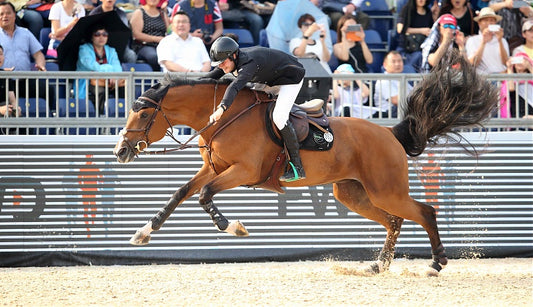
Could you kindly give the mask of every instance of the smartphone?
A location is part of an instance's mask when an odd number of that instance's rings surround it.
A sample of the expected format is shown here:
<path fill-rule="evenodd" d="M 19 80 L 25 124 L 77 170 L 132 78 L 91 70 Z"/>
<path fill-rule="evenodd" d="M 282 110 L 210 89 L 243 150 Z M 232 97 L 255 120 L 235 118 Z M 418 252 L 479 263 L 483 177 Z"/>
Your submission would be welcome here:
<path fill-rule="evenodd" d="M 488 27 L 489 31 L 492 32 L 498 32 L 500 29 L 501 28 L 500 25 L 496 24 L 490 24 Z"/>
<path fill-rule="evenodd" d="M 356 24 L 354 25 L 348 25 L 346 34 L 346 38 L 356 42 L 359 41 L 363 40 L 362 39 L 361 37 L 357 35 L 357 31 L 358 32 L 362 31 L 362 28 L 360 24 Z"/>
<path fill-rule="evenodd" d="M 513 3 L 513 8 L 519 8 L 525 6 L 529 6 L 531 5 L 530 1 L 518 0 L 514 0 Z"/>
<path fill-rule="evenodd" d="M 519 64 L 523 63 L 523 58 L 521 57 L 513 56 L 515 57 L 511 57 L 511 64 Z"/>
<path fill-rule="evenodd" d="M 362 28 L 360 24 L 357 24 L 353 25 L 348 25 L 347 30 L 347 32 L 359 32 L 363 29 Z"/>

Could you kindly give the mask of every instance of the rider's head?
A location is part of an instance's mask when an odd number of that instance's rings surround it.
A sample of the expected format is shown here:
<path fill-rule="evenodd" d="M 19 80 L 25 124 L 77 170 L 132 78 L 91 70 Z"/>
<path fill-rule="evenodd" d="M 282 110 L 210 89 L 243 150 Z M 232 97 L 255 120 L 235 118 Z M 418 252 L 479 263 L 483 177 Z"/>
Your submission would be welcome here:
<path fill-rule="evenodd" d="M 233 71 L 235 68 L 235 62 L 238 56 L 239 46 L 237 42 L 232 39 L 228 37 L 223 36 L 215 40 L 211 47 L 210 52 L 211 66 L 217 66 L 222 69 L 227 73 Z"/>

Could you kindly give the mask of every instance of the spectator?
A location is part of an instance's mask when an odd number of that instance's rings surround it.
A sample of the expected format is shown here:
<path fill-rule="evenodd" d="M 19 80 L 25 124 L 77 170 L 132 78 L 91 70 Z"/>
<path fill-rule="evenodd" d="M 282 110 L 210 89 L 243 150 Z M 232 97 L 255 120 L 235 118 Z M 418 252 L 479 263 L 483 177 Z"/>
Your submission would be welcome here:
<path fill-rule="evenodd" d="M 466 37 L 478 34 L 479 29 L 477 24 L 474 22 L 474 18 L 475 14 L 470 5 L 470 2 L 466 0 L 444 0 L 441 7 L 439 12 L 439 16 L 446 14 L 450 14 L 454 16 L 457 21 L 457 25 L 460 30 Z"/>
<path fill-rule="evenodd" d="M 157 48 L 158 60 L 164 72 L 208 72 L 211 68 L 209 55 L 201 39 L 190 34 L 190 20 L 187 14 L 183 11 L 179 11 L 174 16 L 171 23 L 172 33 L 161 40 Z"/>
<path fill-rule="evenodd" d="M 334 109 L 334 116 L 354 117 L 361 118 L 370 118 L 375 112 L 372 107 L 366 106 L 370 91 L 366 84 L 360 80 L 350 81 L 352 80 L 336 80 L 337 84 L 333 87 Z M 352 74 L 355 72 L 352 66 L 348 64 L 342 64 L 337 67 L 334 73 Z"/>
<path fill-rule="evenodd" d="M 325 40 L 327 30 L 328 31 L 327 25 L 317 24 L 314 17 L 309 14 L 304 14 L 298 19 L 297 24 L 302 33 L 302 37 L 292 38 L 289 45 L 289 50 L 297 57 L 305 57 L 312 56 L 318 58 L 321 64 L 328 73 L 332 73 L 328 63 L 331 57 L 331 52 L 327 47 Z M 315 32 L 319 32 L 319 39 L 317 40 L 312 37 Z"/>
<path fill-rule="evenodd" d="M 180 0 L 174 7 L 172 13 L 172 17 L 179 11 L 183 11 L 187 13 L 190 18 L 192 34 L 193 36 L 201 38 L 206 46 L 208 50 L 212 43 L 223 34 L 223 21 L 220 9 L 217 3 L 213 0 Z"/>
<path fill-rule="evenodd" d="M 403 8 L 399 16 L 397 24 L 397 31 L 400 44 L 398 50 L 405 58 L 407 64 L 418 70 L 420 69 L 422 58 L 421 45 L 430 33 L 434 21 L 429 6 L 429 0 L 410 0 Z M 410 40 L 406 40 L 408 36 Z"/>
<path fill-rule="evenodd" d="M 347 38 L 347 30 L 348 26 L 357 24 L 356 18 L 352 15 L 344 15 L 339 20 L 337 28 L 337 42 L 333 47 L 333 52 L 339 61 L 339 65 L 346 63 L 351 65 L 357 72 L 364 73 L 368 72 L 367 64 L 371 64 L 373 61 L 373 57 L 364 39 L 365 38 L 365 34 L 363 30 L 357 32 L 357 35 L 360 39 L 360 41 L 355 41 L 351 38 Z"/>
<path fill-rule="evenodd" d="M 524 43 L 521 30 L 522 24 L 522 18 L 533 18 L 533 9 L 527 2 L 523 2 L 525 5 L 518 8 L 514 8 L 513 0 L 491 0 L 489 3 L 489 7 L 493 9 L 498 15 L 502 17 L 501 26 L 504 30 L 504 38 L 508 41 L 510 53 L 516 47 Z"/>
<path fill-rule="evenodd" d="M 529 58 L 533 59 L 533 20 L 526 20 L 523 25 L 522 28 L 522 35 L 525 39 L 525 43 L 514 49 L 513 54 L 514 55 L 519 52 L 521 52 L 526 53 L 529 57 Z"/>
<path fill-rule="evenodd" d="M 246 28 L 251 32 L 255 45 L 259 45 L 259 35 L 260 31 L 264 28 L 264 22 L 262 17 L 253 11 L 245 8 L 239 0 L 221 0 L 217 2 L 221 11 L 221 15 L 225 23 L 227 21 L 229 22 L 240 23 L 244 22 L 246 24 Z"/>
<path fill-rule="evenodd" d="M 502 117 L 509 117 L 519 118 L 527 116 L 533 116 L 533 81 L 532 79 L 519 82 L 509 81 L 505 81 L 502 83 L 501 94 Z M 520 73 L 525 74 L 533 74 L 533 60 L 526 53 L 518 52 L 506 62 L 507 70 L 508 74 Z M 518 104 L 516 100 L 518 97 Z"/>
<path fill-rule="evenodd" d="M 87 41 L 91 41 L 80 46 L 78 54 L 77 71 L 112 72 L 121 72 L 122 68 L 116 50 L 107 44 L 108 38 L 108 33 L 104 26 L 96 26 L 93 28 Z M 106 85 L 106 79 L 90 79 L 89 91 L 89 98 L 95 105 L 100 114 L 104 114 L 105 101 L 108 96 L 115 97 L 115 88 L 118 88 L 119 96 L 124 98 L 124 86 L 123 81 L 117 81 L 112 79 L 108 80 Z M 80 99 L 85 99 L 86 86 L 86 79 L 79 80 L 77 92 Z"/>
<path fill-rule="evenodd" d="M 103 0 L 103 2 L 98 6 L 90 11 L 89 15 L 94 15 L 112 11 L 116 11 L 118 15 L 124 24 L 129 28 L 129 22 L 125 12 L 121 9 L 115 6 L 116 0 Z M 137 59 L 137 54 L 128 46 L 125 48 L 123 56 L 124 62 L 131 63 L 135 63 Z"/>
<path fill-rule="evenodd" d="M 169 19 L 166 13 L 166 9 L 168 2 L 163 2 L 160 8 L 158 6 L 159 0 L 146 0 L 146 3 L 132 13 L 130 22 L 134 41 L 133 42 L 133 50 L 137 53 L 138 60 L 142 60 L 148 63 L 154 71 L 160 71 L 160 67 L 158 61 L 156 48 L 158 44 L 166 35 L 167 28 L 169 25 Z"/>
<path fill-rule="evenodd" d="M 331 29 L 335 30 L 334 26 L 338 24 L 342 16 L 352 16 L 357 19 L 364 29 L 368 29 L 369 20 L 369 16 L 365 13 L 360 10 L 361 5 L 363 4 L 363 0 L 323 0 L 321 5 L 319 4 L 318 6 L 322 11 L 328 15 L 331 21 Z"/>
<path fill-rule="evenodd" d="M 470 62 L 476 67 L 476 71 L 483 74 L 502 73 L 506 71 L 506 64 L 509 54 L 509 47 L 507 41 L 503 39 L 504 31 L 501 27 L 490 28 L 502 19 L 501 16 L 497 15 L 489 6 L 481 10 L 478 16 L 474 19 L 479 25 L 480 34 L 470 37 L 467 41 L 466 46 L 467 56 Z"/>
<path fill-rule="evenodd" d="M 4 48 L 5 61 L 3 66 L 11 68 L 16 71 L 29 71 L 33 70 L 46 71 L 44 54 L 41 52 L 42 46 L 32 33 L 28 29 L 21 27 L 15 25 L 15 8 L 10 2 L 0 3 L 0 27 L 2 28 L 0 32 L 0 43 Z M 55 93 L 52 86 L 47 87 L 45 78 L 40 80 L 31 79 L 27 81 L 24 79 L 18 82 L 18 97 L 26 97 L 26 92 L 30 93 L 27 98 L 34 98 L 38 88 L 39 97 L 46 99 L 52 105 L 55 100 Z M 29 59 L 33 57 L 34 65 Z"/>
<path fill-rule="evenodd" d="M 422 45 L 422 63 L 421 72 L 428 73 L 431 69 L 431 68 L 438 64 L 442 58 L 450 49 L 455 48 L 459 49 L 462 54 L 466 57 L 465 42 L 464 34 L 457 29 L 457 22 L 454 16 L 450 14 L 445 14 L 438 18 L 432 27 L 430 34 Z"/>
<path fill-rule="evenodd" d="M 65 38 L 69 31 L 73 28 L 80 18 L 85 16 L 85 8 L 74 0 L 63 0 L 56 3 L 50 9 L 49 19 L 51 22 L 51 32 L 50 37 L 51 39 L 48 48 L 47 55 L 53 57 L 57 57 L 57 52 L 56 50 L 61 41 Z"/>
<path fill-rule="evenodd" d="M 54 4 L 54 0 L 28 0 L 20 10 L 16 7 L 17 11 L 17 14 L 20 18 L 21 26 L 26 27 L 32 32 L 38 40 L 40 36 L 40 30 L 45 27 L 51 27 L 49 16 L 50 10 L 53 4 Z"/>
<path fill-rule="evenodd" d="M 397 116 L 398 103 L 400 102 L 400 99 L 404 99 L 407 97 L 400 97 L 399 88 L 400 90 L 400 81 L 383 79 L 376 81 L 374 97 L 374 104 L 381 112 L 374 114 L 373 118 L 396 118 Z M 385 70 L 385 74 L 399 73 L 403 72 L 404 65 L 402 57 L 400 53 L 396 51 L 391 51 L 385 56 L 383 65 Z M 412 89 L 412 85 L 406 83 L 407 95 Z"/>
<path fill-rule="evenodd" d="M 20 106 L 15 107 L 16 103 L 14 91 L 15 85 L 13 80 L 7 79 L 0 79 L 0 117 L 17 116 L 21 114 L 21 110 Z M 3 48 L 0 44 L 0 67 L 0 71 L 4 71 L 13 70 L 10 68 L 4 68 L 3 66 L 5 58 Z M 0 131 L 0 135 L 4 131 Z M 6 90 L 8 91 L 6 96 Z"/>

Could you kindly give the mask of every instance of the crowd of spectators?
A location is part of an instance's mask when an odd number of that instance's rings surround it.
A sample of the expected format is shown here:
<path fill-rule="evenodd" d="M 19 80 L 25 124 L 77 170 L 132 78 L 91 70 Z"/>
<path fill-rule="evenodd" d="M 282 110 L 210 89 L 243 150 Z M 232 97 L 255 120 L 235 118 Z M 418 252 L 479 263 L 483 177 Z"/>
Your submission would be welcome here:
<path fill-rule="evenodd" d="M 372 17 L 361 8 L 366 4 L 364 0 L 308 0 L 328 16 L 328 24 L 318 24 L 312 14 L 303 14 L 293 26 L 300 29 L 301 33 L 288 42 L 290 53 L 298 57 L 316 57 L 328 73 L 343 71 L 384 73 L 410 71 L 428 73 L 451 47 L 459 49 L 469 61 L 477 67 L 480 73 L 509 73 L 513 71 L 529 71 L 528 61 L 532 58 L 531 29 L 522 25 L 530 25 L 533 12 L 531 5 L 522 5 L 523 1 L 503 0 L 478 1 L 470 0 L 423 0 L 387 1 L 396 4 L 389 9 L 397 21 L 389 30 L 389 41 L 383 40 L 385 48 L 392 51 L 385 56 L 377 57 L 366 41 L 366 30 L 372 28 Z M 211 70 L 208 54 L 211 43 L 223 34 L 224 26 L 248 28 L 256 46 L 261 43 L 261 31 L 265 29 L 270 19 L 270 14 L 252 10 L 240 0 L 141 0 L 125 11 L 116 5 L 116 0 L 88 0 L 80 2 L 73 0 L 50 1 L 44 0 L 15 1 L 0 2 L 0 15 L 4 16 L 0 41 L 6 58 L 1 68 L 5 70 L 45 70 L 45 53 L 48 61 L 57 60 L 57 47 L 84 15 L 94 15 L 114 10 L 131 30 L 131 38 L 120 59 L 127 63 L 143 62 L 149 64 L 153 71 L 204 72 Z M 101 64 L 110 65 L 116 58 L 108 58 L 102 63 L 95 62 L 88 66 L 82 58 L 92 46 L 92 56 L 98 56 L 98 50 L 103 50 L 107 56 L 111 56 L 115 50 L 95 44 L 95 35 L 89 35 L 88 41 L 80 49 L 79 70 L 106 71 Z M 522 57 L 527 57 L 523 65 L 509 66 L 514 50 L 520 51 Z M 40 28 L 51 27 L 48 46 L 40 45 Z M 28 86 L 41 88 L 40 93 L 54 93 L 42 88 L 46 85 L 31 81 Z M 395 102 L 391 99 L 387 100 L 387 111 L 394 113 Z M 363 90 L 367 85 L 355 83 L 349 86 Z M 327 46 L 325 39 L 331 36 L 335 44 Z M 350 30 L 353 25 L 362 25 L 358 30 Z M 92 88 L 90 95 L 99 95 Z M 128 0 L 119 0 L 120 5 Z M 399 62 L 403 70 L 398 71 Z M 99 31 L 88 34 L 104 33 Z"/>

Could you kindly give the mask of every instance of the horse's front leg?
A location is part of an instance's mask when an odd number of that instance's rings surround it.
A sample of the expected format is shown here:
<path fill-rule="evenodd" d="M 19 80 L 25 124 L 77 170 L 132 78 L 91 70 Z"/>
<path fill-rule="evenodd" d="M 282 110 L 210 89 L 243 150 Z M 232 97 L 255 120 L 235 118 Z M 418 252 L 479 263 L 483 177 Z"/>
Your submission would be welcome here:
<path fill-rule="evenodd" d="M 134 245 L 145 245 L 149 243 L 151 236 L 151 232 L 155 230 L 159 230 L 163 224 L 174 210 L 184 201 L 196 193 L 205 184 L 214 177 L 214 173 L 212 173 L 210 167 L 204 164 L 204 165 L 195 175 L 192 179 L 176 191 L 163 208 L 145 225 L 143 227 L 136 231 L 135 235 L 130 239 L 130 243 Z"/>
<path fill-rule="evenodd" d="M 251 173 L 242 167 L 236 165 L 232 165 L 201 188 L 199 196 L 199 202 L 203 209 L 208 213 L 216 227 L 220 230 L 238 236 L 248 236 L 248 232 L 244 226 L 240 221 L 229 222 L 223 215 L 213 202 L 213 196 L 219 192 L 240 186 L 245 182 L 245 178 L 243 178 L 243 174 L 249 174 Z"/>

